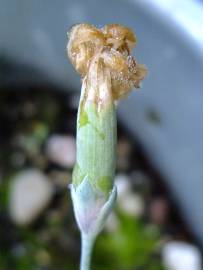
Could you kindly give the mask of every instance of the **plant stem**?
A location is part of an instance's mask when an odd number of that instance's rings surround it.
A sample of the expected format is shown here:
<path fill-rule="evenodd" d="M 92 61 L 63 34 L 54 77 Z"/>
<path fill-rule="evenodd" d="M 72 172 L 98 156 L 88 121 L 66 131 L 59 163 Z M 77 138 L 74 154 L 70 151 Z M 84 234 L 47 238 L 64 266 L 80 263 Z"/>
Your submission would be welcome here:
<path fill-rule="evenodd" d="M 90 270 L 91 258 L 91 256 L 95 239 L 83 233 L 81 235 L 81 243 L 82 249 L 81 253 L 80 270 Z"/>

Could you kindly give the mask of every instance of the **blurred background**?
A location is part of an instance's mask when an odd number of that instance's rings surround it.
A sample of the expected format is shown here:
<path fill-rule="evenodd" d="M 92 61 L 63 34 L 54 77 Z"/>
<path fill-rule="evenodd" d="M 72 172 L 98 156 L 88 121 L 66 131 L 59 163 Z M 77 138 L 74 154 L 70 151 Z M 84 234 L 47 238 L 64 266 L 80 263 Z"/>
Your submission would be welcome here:
<path fill-rule="evenodd" d="M 138 44 L 133 53 L 140 63 L 144 63 L 148 68 L 148 76 L 144 81 L 141 91 L 135 91 L 118 106 L 118 138 L 116 182 L 119 195 L 116 207 L 97 242 L 94 253 L 92 270 L 202 270 L 203 229 L 203 96 L 203 2 L 196 0 L 111 0 L 107 1 L 81 0 L 70 1 L 10 0 L 0 0 L 0 270 L 70 270 L 78 269 L 80 250 L 80 240 L 73 214 L 68 185 L 71 181 L 71 174 L 75 159 L 75 133 L 76 117 L 81 81 L 68 60 L 66 54 L 67 32 L 74 23 L 87 22 L 100 27 L 109 23 L 120 23 L 133 29 L 138 37 Z"/>

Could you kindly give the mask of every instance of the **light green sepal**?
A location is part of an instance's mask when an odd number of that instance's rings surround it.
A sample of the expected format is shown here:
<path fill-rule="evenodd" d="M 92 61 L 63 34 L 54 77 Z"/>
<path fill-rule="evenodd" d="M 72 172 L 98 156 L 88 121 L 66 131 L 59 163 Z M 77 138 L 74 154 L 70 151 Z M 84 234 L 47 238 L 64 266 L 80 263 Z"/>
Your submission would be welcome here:
<path fill-rule="evenodd" d="M 117 193 L 116 187 L 115 185 L 109 194 L 108 198 L 101 196 L 94 191 L 88 177 L 86 177 L 79 186 L 75 187 L 71 184 L 71 194 L 73 202 L 75 215 L 77 222 L 81 232 L 94 238 L 100 233 L 104 226 L 106 220 L 111 211 L 115 204 Z"/>

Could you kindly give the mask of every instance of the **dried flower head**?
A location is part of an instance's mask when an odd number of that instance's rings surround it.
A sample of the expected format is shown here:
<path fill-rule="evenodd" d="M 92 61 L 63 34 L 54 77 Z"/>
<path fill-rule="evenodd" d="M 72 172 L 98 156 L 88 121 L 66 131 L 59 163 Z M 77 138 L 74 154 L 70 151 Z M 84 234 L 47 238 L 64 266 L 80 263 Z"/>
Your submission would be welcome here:
<path fill-rule="evenodd" d="M 133 87 L 139 88 L 140 83 L 146 75 L 146 67 L 141 64 L 137 64 L 136 60 L 130 54 L 132 49 L 136 43 L 136 38 L 131 29 L 118 24 L 113 24 L 107 25 L 100 29 L 88 24 L 79 24 L 74 26 L 73 26 L 69 34 L 69 40 L 67 48 L 69 58 L 77 71 L 84 77 L 88 74 L 91 63 L 100 60 L 102 60 L 104 68 L 109 70 L 111 78 L 111 86 L 113 99 L 118 100 L 129 93 Z"/>

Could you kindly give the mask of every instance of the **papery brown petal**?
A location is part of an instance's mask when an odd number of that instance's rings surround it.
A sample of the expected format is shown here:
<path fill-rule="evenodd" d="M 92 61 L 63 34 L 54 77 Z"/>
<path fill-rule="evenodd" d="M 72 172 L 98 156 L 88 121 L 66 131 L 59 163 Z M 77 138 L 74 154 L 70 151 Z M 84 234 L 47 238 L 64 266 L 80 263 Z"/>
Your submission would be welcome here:
<path fill-rule="evenodd" d="M 109 70 L 111 78 L 111 87 L 112 95 L 115 101 L 127 95 L 133 87 L 140 88 L 140 83 L 146 75 L 147 71 L 146 67 L 143 65 L 137 64 L 136 60 L 130 54 L 131 50 L 136 43 L 136 38 L 132 30 L 119 24 L 113 24 L 107 25 L 100 29 L 88 24 L 80 24 L 75 26 L 74 26 L 70 32 L 70 37 L 67 48 L 69 57 L 73 65 L 80 74 L 84 77 L 88 75 L 91 64 L 96 59 L 104 64 L 104 69 L 106 68 Z"/>

